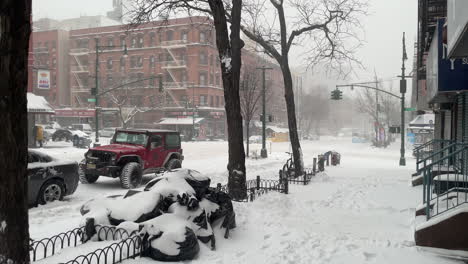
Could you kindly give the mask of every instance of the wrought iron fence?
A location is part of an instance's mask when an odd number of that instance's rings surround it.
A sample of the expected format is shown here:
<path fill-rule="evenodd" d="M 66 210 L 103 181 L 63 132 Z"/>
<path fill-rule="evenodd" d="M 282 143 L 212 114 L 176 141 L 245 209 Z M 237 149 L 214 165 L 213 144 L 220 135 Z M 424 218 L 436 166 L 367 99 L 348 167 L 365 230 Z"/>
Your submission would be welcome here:
<path fill-rule="evenodd" d="M 468 176 L 467 172 L 468 164 L 468 145 L 463 143 L 455 143 L 439 151 L 432 154 L 430 158 L 426 159 L 422 164 L 423 176 L 423 201 L 425 205 L 425 211 L 427 219 L 441 214 L 450 210 L 454 209 L 463 204 L 468 203 Z"/>
<path fill-rule="evenodd" d="M 86 239 L 85 227 L 80 227 L 50 237 L 37 240 L 31 240 L 30 251 L 31 260 L 35 261 L 53 256 L 61 250 L 65 248 L 74 247 L 78 246 L 84 243 Z M 130 237 L 136 234 L 136 231 L 130 233 L 126 230 L 112 226 L 95 225 L 97 240 L 118 240 Z"/>
<path fill-rule="evenodd" d="M 258 175 L 256 179 L 246 181 L 246 197 L 243 199 L 238 199 L 233 197 L 233 201 L 240 202 L 252 202 L 258 197 L 271 191 L 275 191 L 287 194 L 289 190 L 288 183 L 283 177 L 278 180 L 266 179 L 262 179 Z M 229 190 L 228 185 L 221 185 L 219 182 L 217 185 L 217 190 L 225 192 L 229 194 Z"/>
<path fill-rule="evenodd" d="M 119 241 L 121 242 L 114 243 L 104 248 L 96 250 L 85 255 L 81 255 L 63 264 L 112 264 L 119 263 L 126 259 L 135 258 L 139 256 L 146 250 L 147 246 L 143 241 L 142 237 L 138 235 L 134 235 Z"/>

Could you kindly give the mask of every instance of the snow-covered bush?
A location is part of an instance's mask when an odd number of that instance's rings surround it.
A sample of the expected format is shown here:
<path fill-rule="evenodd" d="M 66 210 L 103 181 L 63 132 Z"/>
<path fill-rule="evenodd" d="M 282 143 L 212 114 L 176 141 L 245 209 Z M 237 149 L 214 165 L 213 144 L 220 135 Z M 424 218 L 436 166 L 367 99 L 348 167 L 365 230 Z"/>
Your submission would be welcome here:
<path fill-rule="evenodd" d="M 148 256 L 154 259 L 164 261 L 179 261 L 192 259 L 199 253 L 198 239 L 204 243 L 210 243 L 210 248 L 215 249 L 215 238 L 212 225 L 215 221 L 222 219 L 221 227 L 226 229 L 225 237 L 228 238 L 229 230 L 235 227 L 235 216 L 231 199 L 229 195 L 214 188 L 210 188 L 210 179 L 196 171 L 187 169 L 178 169 L 165 173 L 149 182 L 145 187 L 145 191 L 139 192 L 133 191 L 125 196 L 110 197 L 100 200 L 91 200 L 84 204 L 80 210 L 83 216 L 82 226 L 85 226 L 86 233 L 85 240 L 104 240 L 115 239 L 115 236 L 111 238 L 106 234 L 102 235 L 97 225 L 111 226 L 130 234 L 137 231 L 148 244 Z"/>

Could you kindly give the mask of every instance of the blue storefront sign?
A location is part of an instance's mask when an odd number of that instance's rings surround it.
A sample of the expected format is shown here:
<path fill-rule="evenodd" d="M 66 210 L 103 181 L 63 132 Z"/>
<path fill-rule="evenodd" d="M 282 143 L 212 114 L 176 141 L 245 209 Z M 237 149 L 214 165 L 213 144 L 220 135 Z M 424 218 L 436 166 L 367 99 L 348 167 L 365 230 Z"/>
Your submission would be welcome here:
<path fill-rule="evenodd" d="M 429 52 L 427 62 L 427 89 L 429 94 L 429 98 L 434 98 L 438 93 L 468 90 L 468 58 L 449 58 L 448 53 L 448 47 L 446 43 L 444 43 L 443 36 L 445 19 L 438 19 L 437 26 Z"/>

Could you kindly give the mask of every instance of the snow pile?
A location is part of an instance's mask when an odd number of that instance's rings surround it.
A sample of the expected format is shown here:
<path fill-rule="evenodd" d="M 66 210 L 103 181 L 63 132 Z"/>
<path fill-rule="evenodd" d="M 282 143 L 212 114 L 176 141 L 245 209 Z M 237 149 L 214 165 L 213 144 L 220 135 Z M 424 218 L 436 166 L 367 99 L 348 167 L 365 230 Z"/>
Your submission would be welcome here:
<path fill-rule="evenodd" d="M 112 226 L 126 230 L 129 234 L 136 231 L 143 237 L 143 241 L 150 246 L 144 254 L 156 260 L 167 261 L 180 261 L 192 259 L 198 254 L 199 250 L 198 240 L 209 245 L 211 249 L 215 249 L 215 236 L 211 225 L 216 221 L 222 219 L 221 228 L 225 229 L 225 238 L 229 237 L 229 229 L 235 228 L 235 215 L 231 200 L 228 194 L 209 187 L 211 182 L 209 178 L 196 171 L 187 169 L 177 169 L 166 173 L 148 183 L 143 192 L 130 192 L 125 196 L 114 196 L 99 200 L 90 200 L 81 207 L 80 211 L 83 216 L 82 226 L 86 229 L 86 240 L 104 240 L 108 238 L 100 235 L 99 229 L 96 225 Z"/>
<path fill-rule="evenodd" d="M 150 245 L 147 255 L 152 258 L 159 261 L 181 261 L 194 259 L 197 255 L 199 251 L 199 244 L 194 232 L 191 228 L 189 222 L 178 216 L 173 214 L 166 214 L 148 221 L 141 224 L 142 229 L 141 232 L 145 234 L 146 238 Z"/>

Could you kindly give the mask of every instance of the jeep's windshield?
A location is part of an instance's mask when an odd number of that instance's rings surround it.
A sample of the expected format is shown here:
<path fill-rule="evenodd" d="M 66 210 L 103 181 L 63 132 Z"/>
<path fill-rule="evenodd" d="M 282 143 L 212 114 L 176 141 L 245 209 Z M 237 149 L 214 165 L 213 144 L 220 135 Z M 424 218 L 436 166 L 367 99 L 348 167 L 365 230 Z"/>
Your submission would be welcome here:
<path fill-rule="evenodd" d="M 122 143 L 131 144 L 142 145 L 146 145 L 148 137 L 146 134 L 131 133 L 123 132 L 117 132 L 115 138 L 115 143 Z"/>

